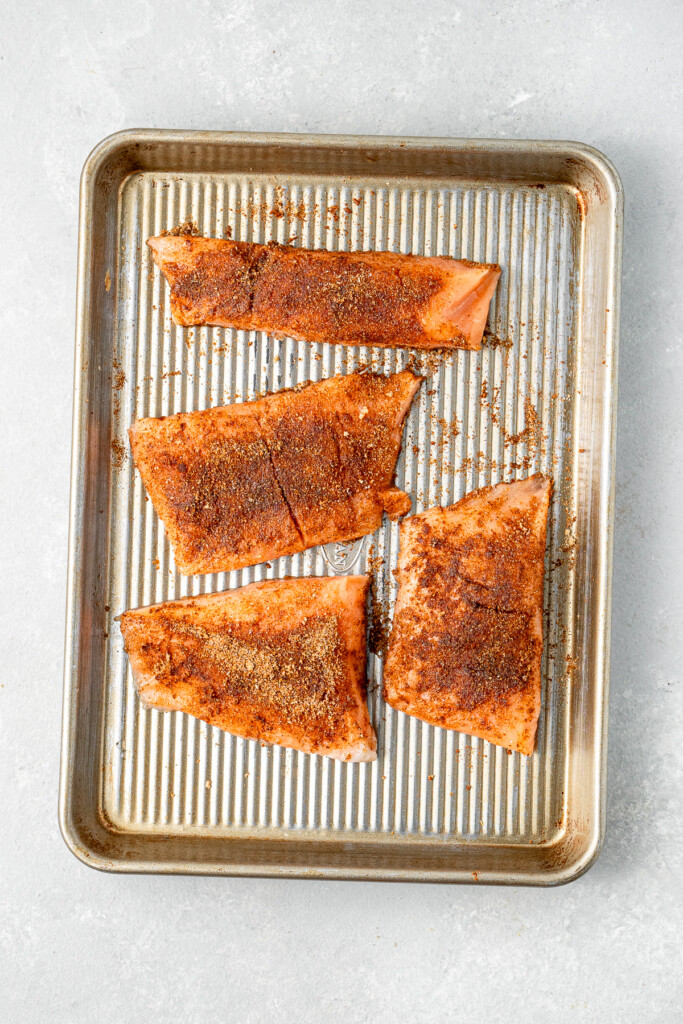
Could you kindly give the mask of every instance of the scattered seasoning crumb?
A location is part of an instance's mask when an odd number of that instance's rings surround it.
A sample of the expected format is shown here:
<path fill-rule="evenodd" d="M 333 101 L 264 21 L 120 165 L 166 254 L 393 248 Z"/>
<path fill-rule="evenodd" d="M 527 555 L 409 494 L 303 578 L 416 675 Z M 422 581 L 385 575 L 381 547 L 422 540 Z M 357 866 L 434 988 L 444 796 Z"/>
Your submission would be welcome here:
<path fill-rule="evenodd" d="M 387 650 L 390 627 L 389 617 L 378 592 L 377 579 L 376 575 L 377 569 L 372 563 L 379 563 L 380 568 L 382 564 L 382 558 L 368 559 L 372 574 L 370 597 L 370 619 L 368 637 L 368 646 L 371 652 L 379 657 L 383 657 Z"/>
<path fill-rule="evenodd" d="M 200 233 L 196 222 L 189 219 L 169 230 L 165 230 L 160 233 L 160 237 L 177 236 L 189 236 L 194 237 L 199 236 Z"/>
<path fill-rule="evenodd" d="M 276 186 L 275 193 L 275 199 L 272 205 L 264 201 L 259 202 L 252 200 L 246 203 L 239 213 L 246 219 L 253 218 L 273 217 L 279 220 L 285 218 L 292 220 L 306 221 L 308 215 L 305 202 L 301 199 L 297 204 L 291 199 L 285 199 L 285 189 L 281 186 Z M 317 205 L 315 210 L 317 214 Z"/>
<path fill-rule="evenodd" d="M 567 679 L 571 679 L 574 675 L 576 671 L 578 666 L 578 662 L 576 658 L 568 654 L 566 656 L 566 666 L 567 664 L 566 675 Z"/>
<path fill-rule="evenodd" d="M 507 436 L 505 441 L 506 445 L 517 444 L 524 442 L 532 446 L 540 443 L 541 423 L 537 411 L 528 398 L 525 401 L 525 425 L 522 431 L 516 434 Z"/>
<path fill-rule="evenodd" d="M 111 443 L 112 461 L 116 470 L 121 469 L 127 457 L 127 451 L 120 439 L 114 438 Z"/>

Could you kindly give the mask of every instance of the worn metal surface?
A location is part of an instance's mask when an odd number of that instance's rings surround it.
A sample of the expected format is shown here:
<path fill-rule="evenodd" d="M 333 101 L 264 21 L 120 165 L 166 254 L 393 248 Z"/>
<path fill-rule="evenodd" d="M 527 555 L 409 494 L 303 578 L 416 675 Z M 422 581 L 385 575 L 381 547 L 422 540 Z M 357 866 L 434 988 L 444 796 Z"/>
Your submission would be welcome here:
<path fill-rule="evenodd" d="M 106 139 L 86 162 L 82 183 L 71 540 L 60 821 L 66 840 L 77 855 L 98 867 L 113 869 L 551 884 L 575 877 L 595 859 L 602 838 L 611 556 L 614 394 L 622 198 L 617 174 L 599 153 L 575 144 L 162 132 L 132 132 Z M 285 575 L 372 570 L 375 576 L 376 620 L 387 625 L 394 599 L 399 526 L 386 522 L 376 534 L 345 548 L 332 545 L 244 571 L 189 579 L 176 574 L 166 537 L 127 455 L 126 430 L 135 417 L 204 408 L 367 365 L 387 372 L 416 365 L 426 377 L 407 422 L 396 482 L 414 495 L 414 510 L 452 502 L 474 487 L 543 470 L 555 481 L 548 542 L 543 703 L 536 753 L 529 759 L 464 735 L 433 728 L 388 708 L 381 699 L 381 655 L 369 657 L 370 712 L 380 740 L 378 762 L 349 765 L 234 738 L 186 716 L 143 709 L 136 696 L 115 616 L 129 607 Z M 501 264 L 504 271 L 490 310 L 491 336 L 482 351 L 428 354 L 300 343 L 247 332 L 178 328 L 171 322 L 167 288 L 144 243 L 146 238 L 191 219 L 203 234 L 331 248 L 361 248 L 459 256 Z"/>

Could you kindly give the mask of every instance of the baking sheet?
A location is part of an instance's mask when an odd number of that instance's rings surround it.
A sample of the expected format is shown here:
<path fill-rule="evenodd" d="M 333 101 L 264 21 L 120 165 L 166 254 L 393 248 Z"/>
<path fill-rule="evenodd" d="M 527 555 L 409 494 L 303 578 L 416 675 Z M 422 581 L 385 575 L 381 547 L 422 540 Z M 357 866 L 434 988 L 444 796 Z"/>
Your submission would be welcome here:
<path fill-rule="evenodd" d="M 550 884 L 574 878 L 594 860 L 602 839 L 611 549 L 615 360 L 622 196 L 617 175 L 602 155 L 576 144 L 129 131 L 102 142 L 85 165 L 82 184 L 69 596 L 60 821 L 66 840 L 78 857 L 107 869 Z M 407 421 L 396 482 L 414 496 L 413 511 L 452 502 L 475 487 L 545 471 L 555 480 L 546 565 L 543 705 L 535 754 L 528 759 L 472 737 L 432 727 L 388 708 L 381 699 L 382 649 L 396 592 L 398 525 L 386 521 L 377 533 L 351 545 L 331 545 L 238 572 L 186 578 L 176 572 L 167 540 L 129 457 L 126 430 L 135 417 L 201 409 L 366 366 L 390 373 L 409 365 L 426 376 Z M 115 617 L 125 608 L 231 587 L 267 577 L 367 571 L 374 573 L 368 706 L 378 735 L 378 761 L 352 765 L 235 738 L 186 716 L 143 708 L 136 695 Z M 171 321 L 168 289 L 144 241 L 187 220 L 203 234 L 335 249 L 386 249 L 501 263 L 503 274 L 492 303 L 486 342 L 481 352 L 422 353 L 308 344 L 216 328 L 178 328 Z"/>

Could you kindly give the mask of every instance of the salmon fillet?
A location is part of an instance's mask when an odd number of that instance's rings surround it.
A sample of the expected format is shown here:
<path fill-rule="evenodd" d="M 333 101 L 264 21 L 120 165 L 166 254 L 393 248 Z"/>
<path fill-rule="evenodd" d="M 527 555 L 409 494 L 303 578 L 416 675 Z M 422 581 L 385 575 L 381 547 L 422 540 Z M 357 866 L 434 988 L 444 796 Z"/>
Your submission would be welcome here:
<path fill-rule="evenodd" d="M 384 695 L 389 705 L 432 724 L 471 734 L 528 755 L 533 752 L 541 697 L 541 660 L 543 648 L 543 579 L 547 516 L 552 483 L 539 474 L 522 481 L 485 488 L 470 493 L 450 508 L 434 508 L 403 521 L 400 532 L 399 589 L 384 675 Z"/>
<path fill-rule="evenodd" d="M 410 511 L 410 497 L 391 484 L 402 438 L 403 421 L 422 378 L 407 371 L 388 376 L 367 373 L 338 376 L 295 390 L 279 392 L 252 402 L 159 418 L 136 420 L 129 432 L 133 457 L 157 512 L 164 523 L 180 571 L 187 574 L 230 571 L 334 541 L 348 541 L 375 531 L 385 510 L 393 518 Z"/>
<path fill-rule="evenodd" d="M 499 266 L 443 257 L 426 257 L 380 252 L 337 252 L 209 238 L 168 235 L 147 239 L 155 261 L 171 287 L 171 308 L 174 321 L 183 326 L 206 325 L 262 331 L 306 341 L 395 347 L 480 349 L 491 299 L 500 275 Z"/>
<path fill-rule="evenodd" d="M 365 679 L 366 600 L 369 578 L 365 576 L 272 580 L 251 584 L 240 589 L 155 605 L 125 612 L 120 617 L 120 625 L 139 696 L 146 707 L 184 712 L 237 736 L 329 756 L 344 761 L 367 761 L 376 759 L 376 737 L 367 713 Z"/>

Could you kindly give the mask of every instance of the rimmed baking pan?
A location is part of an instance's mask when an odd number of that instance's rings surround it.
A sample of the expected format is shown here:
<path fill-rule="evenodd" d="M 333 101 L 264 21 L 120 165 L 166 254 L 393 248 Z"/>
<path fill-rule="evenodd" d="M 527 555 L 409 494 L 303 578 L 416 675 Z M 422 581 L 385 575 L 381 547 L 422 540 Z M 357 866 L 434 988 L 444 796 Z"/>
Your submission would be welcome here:
<path fill-rule="evenodd" d="M 107 870 L 554 885 L 579 876 L 599 853 L 604 827 L 617 337 L 623 199 L 619 179 L 606 157 L 577 143 L 224 133 L 125 131 L 102 141 L 85 163 L 81 188 L 72 482 L 60 822 L 67 844 L 84 862 Z M 208 407 L 364 366 L 391 372 L 410 364 L 427 377 L 407 422 L 396 482 L 414 496 L 414 511 L 451 502 L 476 487 L 542 470 L 554 478 L 546 577 L 543 707 L 536 750 L 529 759 L 465 735 L 433 728 L 387 707 L 381 699 L 382 647 L 395 596 L 398 526 L 387 521 L 376 534 L 350 546 L 332 545 L 231 574 L 185 578 L 176 573 L 167 540 L 129 458 L 126 431 L 133 418 Z M 127 608 L 270 577 L 367 571 L 375 577 L 368 700 L 380 747 L 376 763 L 344 764 L 235 738 L 188 717 L 143 708 L 136 696 L 115 616 Z M 190 220 L 206 235 L 344 249 L 386 249 L 498 262 L 503 268 L 481 352 L 431 353 L 304 344 L 254 333 L 176 327 L 171 321 L 168 290 L 145 245 L 146 238 Z"/>

